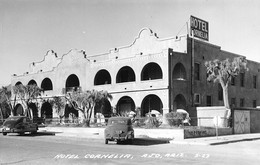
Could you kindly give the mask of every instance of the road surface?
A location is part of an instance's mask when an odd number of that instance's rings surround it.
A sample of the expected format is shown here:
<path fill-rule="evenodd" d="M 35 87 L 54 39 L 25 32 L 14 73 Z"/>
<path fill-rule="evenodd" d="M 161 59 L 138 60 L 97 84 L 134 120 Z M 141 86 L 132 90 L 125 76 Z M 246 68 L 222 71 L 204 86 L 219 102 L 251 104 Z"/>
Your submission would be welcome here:
<path fill-rule="evenodd" d="M 136 139 L 132 145 L 128 144 L 118 144 L 111 142 L 107 145 L 105 145 L 104 140 L 96 139 L 87 139 L 57 136 L 49 134 L 26 135 L 22 136 L 15 134 L 10 134 L 6 136 L 0 135 L 0 164 L 23 164 L 27 165 L 32 164 L 98 164 L 106 165 L 119 164 L 147 164 L 151 165 L 174 164 L 187 164 L 191 165 L 198 164 L 198 165 L 205 164 L 251 164 L 249 165 L 259 164 L 260 160 L 260 140 L 250 141 L 212 146 L 171 144 L 161 140 L 156 140 Z"/>

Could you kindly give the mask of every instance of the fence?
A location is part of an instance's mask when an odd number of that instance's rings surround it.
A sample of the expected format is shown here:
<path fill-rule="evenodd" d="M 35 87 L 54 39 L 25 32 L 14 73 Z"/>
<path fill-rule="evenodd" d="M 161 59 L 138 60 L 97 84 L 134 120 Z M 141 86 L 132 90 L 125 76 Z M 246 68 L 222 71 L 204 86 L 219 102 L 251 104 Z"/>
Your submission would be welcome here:
<path fill-rule="evenodd" d="M 189 122 L 179 118 L 171 118 L 153 117 L 134 117 L 136 118 L 132 118 L 132 123 L 134 127 L 146 128 L 159 127 L 194 127 L 194 126 L 201 127 L 232 127 L 232 120 L 228 120 L 225 118 L 203 117 L 190 117 L 190 118 Z M 41 121 L 45 126 L 72 126 L 79 127 L 83 126 L 83 119 L 77 118 L 48 118 L 50 119 L 38 120 L 39 125 Z M 90 126 L 93 127 L 105 127 L 109 118 L 91 118 L 90 122 Z"/>
<path fill-rule="evenodd" d="M 211 117 L 190 117 L 190 120 L 186 120 L 182 118 L 164 118 L 161 116 L 159 117 L 138 117 L 132 118 L 132 122 L 134 127 L 146 128 L 161 127 L 165 127 L 169 126 L 176 127 L 187 127 L 191 126 L 206 127 L 232 127 L 233 123 L 232 119 L 228 120 L 226 118 L 222 118 L 218 117 L 217 118 Z M 79 127 L 83 126 L 83 119 L 81 118 L 71 117 L 69 118 L 45 118 L 47 119 L 41 118 L 35 118 L 34 117 L 33 122 L 43 126 L 64 126 Z M 90 122 L 90 126 L 93 127 L 103 127 L 107 125 L 108 118 L 91 118 Z M 4 121 L 4 119 L 0 121 L 0 125 L 2 125 Z"/>

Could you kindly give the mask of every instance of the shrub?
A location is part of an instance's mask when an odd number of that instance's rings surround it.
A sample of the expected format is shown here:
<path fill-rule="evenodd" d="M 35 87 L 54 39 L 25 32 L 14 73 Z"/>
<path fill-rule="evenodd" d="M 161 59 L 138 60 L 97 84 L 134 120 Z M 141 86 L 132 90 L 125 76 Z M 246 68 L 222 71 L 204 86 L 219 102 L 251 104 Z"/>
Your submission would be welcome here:
<path fill-rule="evenodd" d="M 145 126 L 145 120 L 147 119 L 143 118 L 136 118 L 131 122 L 133 123 L 133 127 L 141 127 Z"/>
<path fill-rule="evenodd" d="M 161 122 L 155 117 L 147 117 L 147 119 L 145 121 L 145 128 L 155 128 L 160 126 L 161 124 Z"/>
<path fill-rule="evenodd" d="M 166 119 L 167 123 L 171 126 L 178 126 L 182 124 L 183 116 L 184 118 L 183 114 L 175 112 L 171 112 L 166 114 Z"/>

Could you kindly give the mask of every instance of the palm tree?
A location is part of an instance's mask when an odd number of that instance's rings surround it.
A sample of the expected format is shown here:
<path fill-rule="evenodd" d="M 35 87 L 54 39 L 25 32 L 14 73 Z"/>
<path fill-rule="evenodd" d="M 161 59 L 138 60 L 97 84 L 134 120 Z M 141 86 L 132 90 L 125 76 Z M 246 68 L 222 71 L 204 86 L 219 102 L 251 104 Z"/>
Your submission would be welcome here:
<path fill-rule="evenodd" d="M 103 104 L 105 100 L 111 100 L 113 96 L 106 91 L 88 90 L 81 93 L 77 92 L 70 93 L 65 97 L 73 107 L 75 109 L 81 112 L 82 112 L 84 120 L 83 118 L 84 127 L 85 126 L 90 126 L 90 122 L 94 109 L 97 104 Z M 77 104 L 74 104 L 75 103 Z"/>
<path fill-rule="evenodd" d="M 25 108 L 24 116 L 25 115 L 29 117 L 32 117 L 31 113 L 29 109 L 29 107 L 30 103 L 37 102 L 39 98 L 39 95 L 40 97 L 43 90 L 40 88 L 35 84 L 31 85 L 27 85 L 25 86 L 21 84 L 13 87 L 13 91 L 14 91 L 15 98 L 20 99 L 21 102 Z"/>
<path fill-rule="evenodd" d="M 9 105 L 8 106 L 11 111 L 11 115 L 13 115 L 13 109 L 15 108 L 13 108 L 16 102 L 16 97 L 14 100 L 13 104 L 11 104 L 11 89 L 10 85 L 5 87 L 3 86 L 0 90 L 0 102 L 3 106 L 5 103 L 5 105 Z"/>
<path fill-rule="evenodd" d="M 59 123 L 61 123 L 61 121 L 64 116 L 64 110 L 66 105 L 66 101 L 64 97 L 60 97 L 56 96 L 51 100 L 50 99 L 50 104 L 55 108 L 57 115 L 58 113 L 59 119 Z"/>

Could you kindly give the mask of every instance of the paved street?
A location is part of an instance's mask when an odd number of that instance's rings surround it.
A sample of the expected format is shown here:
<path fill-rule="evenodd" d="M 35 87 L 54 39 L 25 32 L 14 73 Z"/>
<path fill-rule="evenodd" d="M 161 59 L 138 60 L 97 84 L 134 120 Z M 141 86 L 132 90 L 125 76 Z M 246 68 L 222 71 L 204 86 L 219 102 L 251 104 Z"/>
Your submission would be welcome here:
<path fill-rule="evenodd" d="M 249 165 L 259 164 L 260 159 L 259 155 L 260 151 L 260 140 L 248 141 L 212 146 L 189 145 L 173 144 L 167 143 L 162 140 L 155 140 L 135 139 L 134 144 L 133 145 L 123 144 L 117 144 L 112 142 L 105 146 L 103 139 L 87 139 L 68 137 L 60 137 L 49 134 L 39 134 L 34 136 L 30 135 L 20 136 L 16 134 L 11 134 L 7 136 L 0 135 L 0 164 L 251 164 Z"/>

